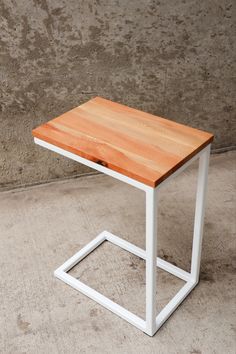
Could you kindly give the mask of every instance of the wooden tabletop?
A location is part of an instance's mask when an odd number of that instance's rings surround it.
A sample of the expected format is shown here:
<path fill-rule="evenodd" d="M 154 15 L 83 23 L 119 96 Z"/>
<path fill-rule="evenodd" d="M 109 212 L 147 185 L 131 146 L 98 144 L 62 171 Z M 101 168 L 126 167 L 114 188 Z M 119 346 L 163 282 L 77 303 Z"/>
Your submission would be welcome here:
<path fill-rule="evenodd" d="M 152 187 L 156 186 L 206 146 L 212 142 L 213 138 L 212 134 L 196 129 L 144 112 L 98 97 L 96 97 L 85 103 L 40 126 L 33 130 L 33 136 L 78 155 L 116 171 Z"/>

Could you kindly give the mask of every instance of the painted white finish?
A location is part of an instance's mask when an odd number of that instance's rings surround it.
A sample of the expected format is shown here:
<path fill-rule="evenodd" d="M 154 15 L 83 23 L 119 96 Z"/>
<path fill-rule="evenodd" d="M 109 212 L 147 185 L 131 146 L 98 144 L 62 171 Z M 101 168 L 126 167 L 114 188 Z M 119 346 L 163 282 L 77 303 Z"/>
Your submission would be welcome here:
<path fill-rule="evenodd" d="M 136 246 L 106 231 L 103 232 L 76 254 L 67 261 L 54 272 L 55 276 L 74 288 L 110 310 L 149 335 L 153 336 L 197 284 L 199 279 L 204 216 L 207 181 L 210 147 L 209 145 L 201 151 L 155 188 L 146 185 L 124 175 L 53 145 L 34 137 L 35 143 L 55 152 L 67 157 L 142 190 L 146 193 L 146 250 L 143 250 Z M 67 272 L 97 247 L 106 240 L 146 260 L 146 319 L 144 320 L 127 310 L 68 274 Z M 196 158 L 200 158 L 196 202 L 192 255 L 191 268 L 191 274 L 157 257 L 157 212 L 158 192 L 163 186 L 189 166 Z M 182 288 L 163 309 L 157 316 L 156 312 L 156 266 L 178 277 L 187 282 Z"/>
<path fill-rule="evenodd" d="M 115 178 L 126 183 L 144 191 L 150 190 L 154 188 L 133 179 L 101 165 L 86 159 L 68 151 L 51 144 L 37 138 L 34 138 L 35 143 L 52 151 L 76 161 L 87 166 L 105 174 Z"/>
<path fill-rule="evenodd" d="M 187 282 L 181 290 L 177 294 L 164 308 L 157 317 L 156 314 L 155 304 L 156 302 L 154 288 L 151 283 L 151 291 L 147 293 L 147 301 L 151 297 L 151 307 L 148 301 L 147 302 L 147 319 L 149 315 L 149 321 L 142 319 L 93 289 L 67 273 L 72 268 L 97 247 L 105 241 L 108 241 L 146 260 L 148 256 L 147 251 L 143 250 L 107 231 L 104 231 L 68 260 L 53 273 L 58 278 L 98 303 L 127 321 L 139 329 L 151 336 L 155 333 L 173 312 L 189 293 L 195 285 L 190 277 L 188 278 Z M 179 273 L 182 270 L 167 262 L 165 262 L 164 268 L 161 262 L 161 268 L 165 270 L 174 270 L 170 273 L 175 274 L 177 268 Z M 156 273 L 152 269 L 148 269 L 149 274 L 146 275 L 150 278 L 150 282 L 153 283 L 153 273 Z M 154 269 L 159 263 L 159 258 L 156 258 L 152 265 L 154 264 Z"/>
<path fill-rule="evenodd" d="M 146 328 L 145 332 L 151 336 L 156 330 L 156 280 L 157 246 L 157 203 L 158 189 L 153 189 L 150 191 L 146 192 Z"/>
<path fill-rule="evenodd" d="M 191 274 L 192 279 L 197 283 L 199 280 L 200 265 L 203 233 L 204 220 L 205 208 L 206 195 L 207 191 L 207 185 L 208 171 L 210 151 L 210 146 L 206 149 L 205 153 L 200 156 L 199 163 L 198 180 L 196 196 L 195 218 L 194 223 L 194 230 L 192 251 Z"/>
<path fill-rule="evenodd" d="M 87 166 L 105 174 L 115 178 L 126 183 L 144 191 L 152 190 L 153 188 L 149 186 L 117 172 L 101 165 L 86 159 L 68 151 L 46 142 L 38 138 L 34 138 L 34 141 L 36 144 L 55 152 Z M 182 172 L 191 164 L 201 156 L 207 150 L 210 145 L 202 150 L 193 157 L 177 170 L 157 186 L 156 188 L 160 189 L 165 185 L 172 179 L 178 175 Z"/>
<path fill-rule="evenodd" d="M 103 232 L 106 232 L 106 239 L 116 245 L 124 249 L 145 260 L 146 260 L 146 251 L 132 244 L 127 241 L 120 238 L 106 231 Z M 185 281 L 191 280 L 191 274 L 166 261 L 161 259 L 162 258 L 157 257 L 156 260 L 156 266 Z"/>

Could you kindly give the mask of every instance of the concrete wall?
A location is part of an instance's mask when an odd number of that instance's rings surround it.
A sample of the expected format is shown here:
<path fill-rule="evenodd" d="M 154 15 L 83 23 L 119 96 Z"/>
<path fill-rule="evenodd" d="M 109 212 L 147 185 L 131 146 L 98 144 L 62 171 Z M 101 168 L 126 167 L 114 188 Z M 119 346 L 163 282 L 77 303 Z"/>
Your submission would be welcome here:
<path fill-rule="evenodd" d="M 236 79 L 235 60 L 235 46 L 233 14 L 233 1 L 221 0 L 198 1 L 194 0 L 157 1 L 139 0 L 86 1 L 74 0 L 0 0 L 0 34 L 1 56 L 0 76 L 1 80 L 0 95 L 0 184 L 2 188 L 39 182 L 83 173 L 89 170 L 81 166 L 33 145 L 31 134 L 32 128 L 97 95 L 110 99 L 199 128 L 211 131 L 216 135 L 213 149 L 233 146 L 235 142 L 235 99 L 234 92 Z"/>

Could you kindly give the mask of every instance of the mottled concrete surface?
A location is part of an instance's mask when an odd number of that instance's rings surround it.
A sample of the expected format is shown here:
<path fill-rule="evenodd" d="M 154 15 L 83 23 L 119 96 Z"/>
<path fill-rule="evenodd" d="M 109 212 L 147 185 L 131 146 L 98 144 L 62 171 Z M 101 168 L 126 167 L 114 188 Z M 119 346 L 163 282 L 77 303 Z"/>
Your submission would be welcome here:
<path fill-rule="evenodd" d="M 235 196 L 235 180 L 236 152 L 212 156 L 209 177 L 209 187 L 202 256 L 201 279 L 199 284 L 155 336 L 151 338 L 54 277 L 52 273 L 55 269 L 103 230 L 106 229 L 144 248 L 145 242 L 145 233 L 144 193 L 103 175 L 76 179 L 29 188 L 1 193 L 0 208 L 1 241 L 0 248 L 0 352 L 6 354 L 40 353 L 65 354 L 83 353 L 158 354 L 234 354 L 236 345 L 235 326 L 235 296 L 236 292 L 235 271 L 235 215 L 236 211 Z M 144 313 L 145 285 L 145 266 L 142 260 L 106 242 L 86 258 L 73 271 L 73 276 L 79 276 L 85 282 L 142 317 Z M 188 270 L 190 262 L 197 166 L 195 164 L 161 191 L 159 217 L 158 254 L 163 258 Z M 158 310 L 181 288 L 182 282 L 160 270 L 157 276 L 157 296 Z"/>
<path fill-rule="evenodd" d="M 38 125 L 97 95 L 110 99 L 199 128 L 211 131 L 216 135 L 214 149 L 235 145 L 235 76 L 235 2 L 227 0 L 188 1 L 184 0 L 170 1 L 132 1 L 114 0 L 110 1 L 44 0 L 0 0 L 0 43 L 1 47 L 0 66 L 1 85 L 0 90 L 0 186 L 9 187 L 80 174 L 89 170 L 82 166 L 33 146 L 31 130 Z"/>

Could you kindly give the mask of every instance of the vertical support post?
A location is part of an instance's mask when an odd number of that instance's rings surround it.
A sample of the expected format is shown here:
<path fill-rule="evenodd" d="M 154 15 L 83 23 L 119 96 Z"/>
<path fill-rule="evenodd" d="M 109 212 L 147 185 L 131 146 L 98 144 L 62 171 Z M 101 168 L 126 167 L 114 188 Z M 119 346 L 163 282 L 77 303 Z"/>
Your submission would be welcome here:
<path fill-rule="evenodd" d="M 199 279 L 201 256 L 202 243 L 204 220 L 207 185 L 208 171 L 210 150 L 211 144 L 205 150 L 200 157 L 199 162 L 198 180 L 197 185 L 196 199 L 195 216 L 194 225 L 193 244 L 192 249 L 191 272 L 191 277 L 193 281 L 197 284 Z"/>
<path fill-rule="evenodd" d="M 156 247 L 157 243 L 157 188 L 152 188 L 146 191 L 146 329 L 146 333 L 151 336 L 156 332 L 156 263 L 157 251 Z"/>

